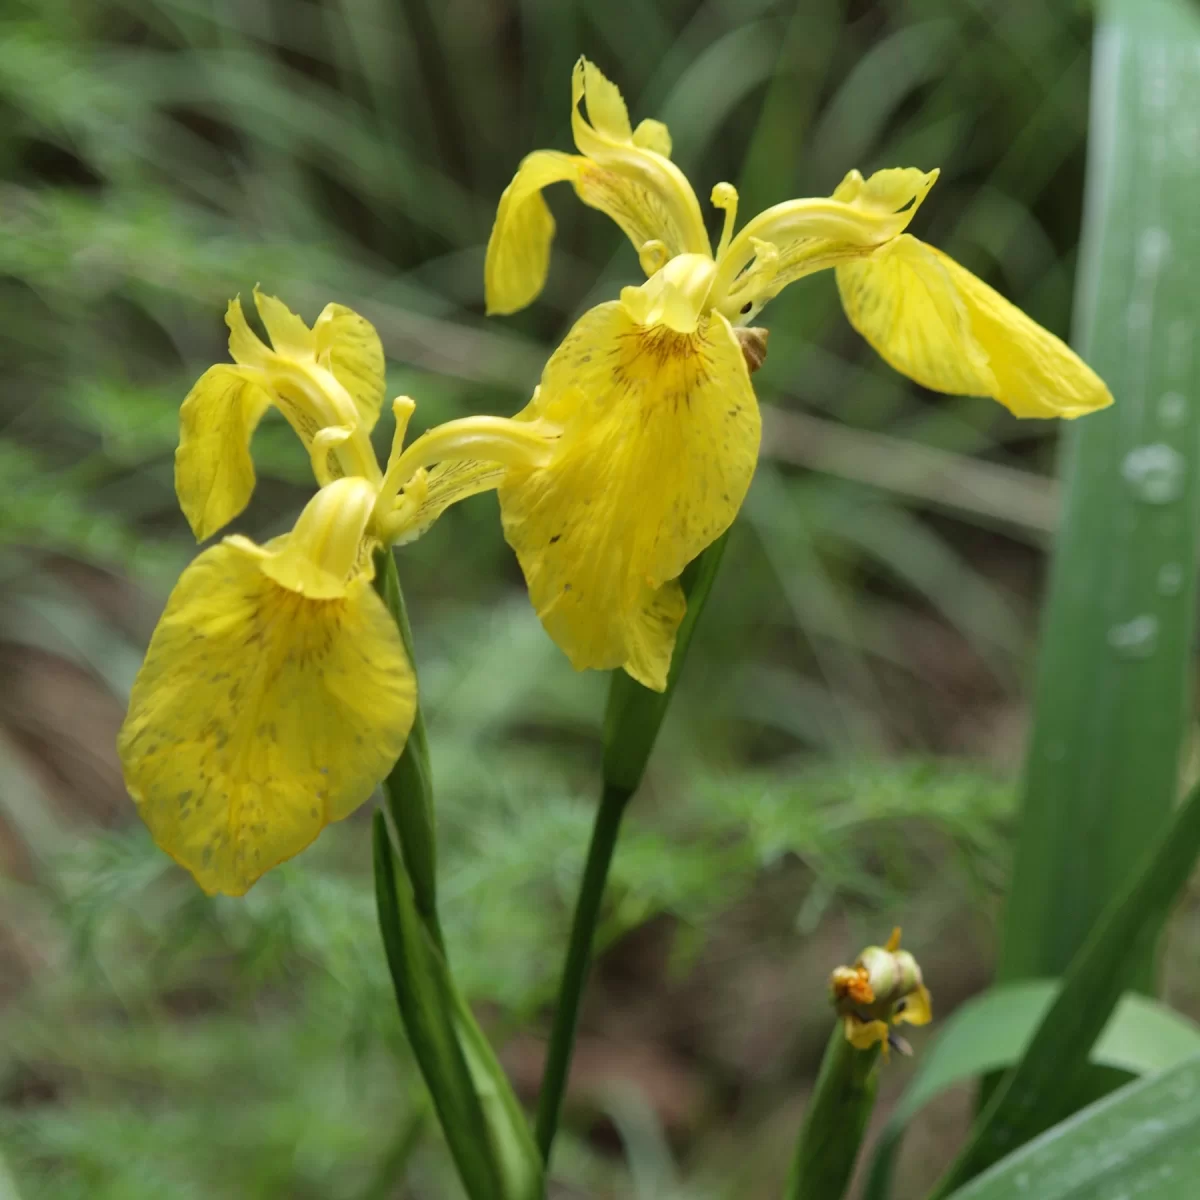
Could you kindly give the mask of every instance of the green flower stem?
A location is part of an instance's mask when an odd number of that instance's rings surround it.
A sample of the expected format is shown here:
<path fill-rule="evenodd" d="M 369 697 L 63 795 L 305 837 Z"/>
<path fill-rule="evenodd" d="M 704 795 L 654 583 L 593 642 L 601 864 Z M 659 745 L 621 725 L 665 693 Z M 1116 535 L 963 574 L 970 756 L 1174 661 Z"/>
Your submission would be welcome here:
<path fill-rule="evenodd" d="M 387 805 L 397 832 L 404 866 L 412 885 L 416 908 L 436 945 L 443 948 L 443 938 L 437 913 L 436 856 L 436 831 L 428 739 L 422 708 L 418 705 L 412 729 L 403 753 L 383 784 Z M 392 550 L 382 549 L 375 554 L 376 587 L 396 622 L 410 663 L 415 665 L 412 635 Z"/>
<path fill-rule="evenodd" d="M 623 814 L 631 792 L 605 786 L 593 828 L 575 911 L 539 1096 L 536 1119 L 536 1141 L 543 1160 L 548 1163 L 556 1131 L 573 1051 L 579 1008 L 590 965 L 593 941 L 609 870 Z"/>
<path fill-rule="evenodd" d="M 805 1113 L 785 1193 L 785 1200 L 839 1200 L 848 1185 L 876 1098 L 880 1047 L 875 1045 L 865 1050 L 855 1049 L 846 1039 L 842 1023 L 838 1022 L 834 1027 L 822 1061 L 816 1084 Z"/>
<path fill-rule="evenodd" d="M 688 598 L 687 612 L 679 628 L 665 692 L 659 693 L 641 686 L 622 671 L 612 673 L 604 730 L 603 789 L 592 832 L 576 906 L 552 1027 L 537 1109 L 536 1138 L 543 1160 L 548 1163 L 560 1116 L 573 1051 L 579 1009 L 590 966 L 594 940 L 610 866 L 626 805 L 638 788 L 668 706 L 697 621 L 709 595 L 728 539 L 728 532 L 706 549 L 685 571 L 681 583 Z"/>

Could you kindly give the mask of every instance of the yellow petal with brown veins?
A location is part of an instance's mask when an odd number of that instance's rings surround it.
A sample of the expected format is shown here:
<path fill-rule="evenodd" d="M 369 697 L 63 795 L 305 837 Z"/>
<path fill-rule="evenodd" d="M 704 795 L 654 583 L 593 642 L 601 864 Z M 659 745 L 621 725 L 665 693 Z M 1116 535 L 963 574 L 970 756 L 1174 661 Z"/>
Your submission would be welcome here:
<path fill-rule="evenodd" d="M 837 268 L 837 280 L 847 318 L 891 366 L 923 386 L 945 393 L 986 396 L 998 401 L 1019 417 L 1072 418 L 1107 407 L 1113 399 L 1104 382 L 1064 343 L 944 253 L 906 234 L 884 245 L 869 257 Z"/>
<path fill-rule="evenodd" d="M 269 578 L 261 567 L 269 552 L 236 537 L 204 551 L 182 575 L 167 604 L 133 688 L 129 712 L 117 741 L 127 785 L 158 845 L 191 873 L 208 893 L 243 894 L 266 871 L 303 850 L 329 822 L 342 819 L 364 802 L 400 755 L 414 719 L 416 683 L 394 622 L 364 571 L 349 579 L 342 596 L 318 600 L 297 594 Z"/>
<path fill-rule="evenodd" d="M 759 412 L 740 347 L 727 322 L 717 314 L 704 317 L 690 335 L 635 322 L 620 303 L 608 303 L 585 313 L 546 366 L 539 392 L 525 413 L 562 428 L 549 466 L 510 469 L 498 491 L 506 537 L 518 555 L 538 617 L 577 669 L 623 667 L 644 685 L 662 691 L 685 604 L 676 580 L 685 566 L 733 522 L 755 470 L 761 428 Z"/>

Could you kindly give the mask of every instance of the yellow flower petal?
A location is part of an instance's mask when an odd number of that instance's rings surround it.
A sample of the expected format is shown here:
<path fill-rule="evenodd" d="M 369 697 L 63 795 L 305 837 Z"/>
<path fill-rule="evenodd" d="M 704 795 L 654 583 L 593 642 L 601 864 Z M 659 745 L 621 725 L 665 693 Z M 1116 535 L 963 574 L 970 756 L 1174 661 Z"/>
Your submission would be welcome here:
<path fill-rule="evenodd" d="M 891 366 L 929 389 L 956 394 L 990 396 L 1021 417 L 1074 417 L 1106 407 L 1113 400 L 1105 384 L 1070 348 L 945 254 L 905 234 L 865 259 L 838 267 L 837 278 L 844 308 L 850 321 Z"/>
<path fill-rule="evenodd" d="M 256 370 L 225 364 L 211 367 L 195 384 L 182 404 L 180 442 L 175 455 L 175 483 L 180 505 L 198 541 L 206 539 L 239 514 L 249 501 L 256 481 L 249 449 L 251 437 L 271 398 L 258 382 Z"/>
<path fill-rule="evenodd" d="M 379 417 L 385 392 L 385 357 L 379 336 L 373 325 L 356 312 L 340 304 L 330 303 L 322 311 L 313 328 L 315 351 L 319 363 L 331 372 L 352 398 L 358 413 L 360 428 L 370 432 Z"/>
<path fill-rule="evenodd" d="M 812 273 L 859 259 L 904 231 L 938 176 L 938 172 L 909 168 L 878 171 L 865 180 L 858 171 L 850 171 L 830 198 L 803 199 L 780 203 L 756 215 L 734 238 L 722 258 L 713 288 L 713 303 L 725 316 L 740 323 L 752 321 L 761 308 L 787 286 Z"/>
<path fill-rule="evenodd" d="M 906 1023 L 918 1026 L 928 1024 L 932 1019 L 932 1003 L 930 993 L 924 985 L 919 985 L 917 989 L 906 997 L 904 1009 L 894 1016 L 893 1022 L 897 1024 Z"/>
<path fill-rule="evenodd" d="M 540 191 L 554 182 L 571 182 L 582 202 L 607 214 L 625 232 L 640 255 L 648 242 L 662 243 L 661 258 L 684 253 L 711 253 L 699 204 L 687 180 L 670 159 L 670 134 L 663 123 L 646 119 L 632 132 L 627 111 L 618 89 L 595 66 L 581 59 L 576 65 L 572 85 L 572 121 L 576 145 L 585 157 L 541 149 L 527 156 L 501 198 L 488 246 L 485 267 L 485 293 L 488 314 L 511 314 L 532 302 L 544 287 L 555 223 Z M 579 110 L 581 101 L 586 102 L 588 119 Z"/>
<path fill-rule="evenodd" d="M 306 505 L 290 534 L 274 540 L 265 551 L 257 551 L 261 559 L 260 570 L 284 588 L 311 599 L 331 600 L 344 597 L 351 581 L 363 575 L 370 579 L 374 572 L 372 554 L 377 540 L 365 535 L 377 500 L 374 486 L 362 478 L 350 477 L 335 480 L 323 487 Z"/>
<path fill-rule="evenodd" d="M 858 170 L 850 170 L 836 188 L 832 198 L 836 201 L 852 205 L 862 211 L 886 220 L 896 214 L 908 210 L 910 216 L 920 205 L 940 173 L 937 169 L 927 172 L 917 168 L 887 168 L 874 173 L 865 179 Z"/>
<path fill-rule="evenodd" d="M 236 363 L 250 367 L 265 367 L 270 360 L 271 351 L 251 329 L 246 319 L 240 300 L 240 296 L 235 296 L 227 305 L 225 321 L 230 333 L 228 344 L 230 354 Z"/>
<path fill-rule="evenodd" d="M 293 312 L 279 299 L 261 292 L 256 285 L 253 293 L 256 306 L 276 352 L 289 358 L 298 359 L 313 359 L 315 345 L 313 333 L 301 318 Z"/>
<path fill-rule="evenodd" d="M 846 1039 L 855 1049 L 866 1050 L 876 1044 L 880 1044 L 886 1058 L 888 1046 L 889 1029 L 887 1024 L 880 1020 L 865 1021 L 848 1014 L 844 1019 L 843 1026 Z"/>
<path fill-rule="evenodd" d="M 544 287 L 555 223 L 541 192 L 552 183 L 575 179 L 586 162 L 580 157 L 554 151 L 534 151 L 523 159 L 514 178 L 502 194 L 488 244 L 485 265 L 485 293 L 488 314 L 506 314 L 518 311 L 532 302 Z"/>
<path fill-rule="evenodd" d="M 696 330 L 702 314 L 706 310 L 715 264 L 707 255 L 685 254 L 672 258 L 642 286 L 622 288 L 621 303 L 630 317 L 640 325 L 662 325 L 677 333 L 690 334 Z"/>
<path fill-rule="evenodd" d="M 402 521 L 397 524 L 394 541 L 398 544 L 406 544 L 422 536 L 449 507 L 469 497 L 498 487 L 508 468 L 498 463 L 472 460 L 455 460 L 437 464 L 427 472 L 419 472 L 420 480 L 414 480 L 405 490 L 397 510 Z M 393 532 L 389 525 L 389 536 Z"/>
<path fill-rule="evenodd" d="M 580 58 L 574 70 L 576 78 L 581 77 L 580 91 L 586 102 L 589 122 L 596 132 L 617 141 L 632 140 L 632 130 L 627 109 L 619 88 L 612 82 L 590 61 Z M 578 96 L 574 102 L 578 106 Z"/>
<path fill-rule="evenodd" d="M 548 466 L 510 469 L 499 491 L 505 535 L 521 563 L 534 605 L 545 627 L 578 669 L 623 667 L 647 686 L 663 689 L 676 629 L 685 609 L 675 580 L 687 563 L 731 525 L 754 472 L 760 436 L 760 417 L 742 354 L 728 323 L 718 315 L 703 318 L 692 335 L 635 323 L 619 303 L 608 303 L 585 313 L 547 364 L 539 392 L 524 415 L 556 424 L 563 430 Z"/>
<path fill-rule="evenodd" d="M 647 117 L 641 121 L 632 136 L 634 144 L 669 159 L 672 152 L 672 140 L 667 126 L 660 121 Z"/>
<path fill-rule="evenodd" d="M 237 538 L 204 551 L 182 575 L 170 598 L 133 688 L 130 709 L 118 742 L 127 785 L 157 843 L 191 873 L 208 893 L 243 894 L 265 871 L 303 850 L 327 823 L 345 817 L 367 799 L 402 751 L 415 711 L 415 682 L 395 624 L 364 573 L 351 580 L 340 599 L 316 600 L 297 595 L 266 577 L 261 568 L 264 552 Z"/>
<path fill-rule="evenodd" d="M 662 122 L 640 123 L 637 134 L 631 132 L 625 104 L 618 89 L 591 63 L 582 58 L 576 63 L 572 80 L 572 127 L 576 146 L 588 160 L 575 183 L 576 192 L 585 203 L 606 213 L 621 227 L 639 252 L 647 241 L 661 241 L 671 256 L 686 253 L 711 254 L 711 247 L 696 195 L 684 174 L 669 160 L 670 134 Z M 580 108 L 581 100 L 587 106 L 586 120 Z"/>

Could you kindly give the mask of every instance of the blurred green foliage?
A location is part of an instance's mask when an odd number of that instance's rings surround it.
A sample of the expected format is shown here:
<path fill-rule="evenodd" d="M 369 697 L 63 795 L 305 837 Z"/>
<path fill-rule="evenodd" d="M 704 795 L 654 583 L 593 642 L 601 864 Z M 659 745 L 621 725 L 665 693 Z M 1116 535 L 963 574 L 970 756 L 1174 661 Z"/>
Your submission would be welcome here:
<path fill-rule="evenodd" d="M 524 152 L 569 145 L 569 68 L 584 51 L 621 85 L 634 114 L 668 121 L 679 161 L 702 195 L 720 178 L 741 187 L 743 213 L 795 195 L 828 193 L 850 167 L 942 166 L 917 228 L 1058 333 L 1067 329 L 1087 118 L 1088 14 L 1031 0 L 667 0 L 433 4 L 426 0 L 11 0 L 0 16 L 0 469 L 0 667 L 10 682 L 0 704 L 0 1143 L 23 1196 L 453 1196 L 391 1005 L 372 913 L 367 826 L 355 818 L 237 902 L 208 902 L 152 847 L 120 797 L 110 738 L 158 606 L 192 548 L 171 489 L 177 405 L 201 370 L 225 357 L 222 309 L 258 281 L 310 318 L 332 298 L 375 321 L 390 357 L 389 389 L 418 399 L 414 430 L 466 412 L 517 410 L 572 317 L 635 276 L 637 261 L 617 229 L 565 193 L 549 197 L 560 225 L 548 289 L 540 303 L 511 321 L 482 318 L 482 257 L 496 200 Z M 782 957 L 824 922 L 851 920 L 873 941 L 901 908 L 920 914 L 914 949 L 967 905 L 986 912 L 1006 873 L 1008 792 L 989 771 L 929 757 L 950 754 L 1005 762 L 1029 657 L 1041 539 L 1054 513 L 1048 426 L 1020 424 L 996 405 L 924 395 L 874 360 L 841 317 L 832 279 L 817 276 L 772 304 L 770 357 L 755 381 L 769 412 L 762 465 L 704 620 L 651 773 L 618 851 L 605 942 L 666 913 L 674 930 L 672 970 L 685 973 L 725 914 L 750 908 L 746 939 L 768 939 Z M 536 625 L 488 497 L 478 498 L 401 553 L 437 775 L 445 919 L 456 972 L 499 1036 L 534 1029 L 553 986 L 592 810 L 604 681 L 574 674 Z M 763 1183 L 719 1134 L 730 1121 L 749 1139 L 787 1091 L 679 1039 L 700 1070 L 727 1079 L 713 1115 L 672 1143 L 651 1107 L 612 1097 L 607 1113 L 628 1163 L 581 1141 L 566 1144 L 556 1170 L 586 1195 L 749 1196 Z M 262 537 L 289 525 L 309 485 L 307 459 L 281 422 L 266 421 L 254 444 L 262 485 L 240 528 Z M 797 1027 L 778 1031 L 779 1070 L 794 1080 L 808 1064 Z M 826 962 L 807 981 L 819 1009 Z M 873 452 L 893 469 L 855 470 Z"/>

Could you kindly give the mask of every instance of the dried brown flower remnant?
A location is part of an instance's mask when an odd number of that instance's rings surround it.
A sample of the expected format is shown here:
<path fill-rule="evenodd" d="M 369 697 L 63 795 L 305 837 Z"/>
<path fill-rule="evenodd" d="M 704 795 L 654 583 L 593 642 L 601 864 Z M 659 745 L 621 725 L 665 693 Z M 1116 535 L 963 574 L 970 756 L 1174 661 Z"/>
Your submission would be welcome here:
<path fill-rule="evenodd" d="M 735 329 L 734 331 L 743 353 L 749 373 L 753 374 L 763 365 L 767 352 L 768 329 L 761 327 L 745 327 Z"/>

